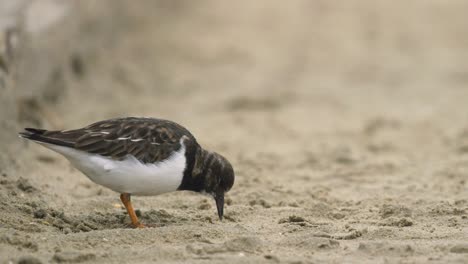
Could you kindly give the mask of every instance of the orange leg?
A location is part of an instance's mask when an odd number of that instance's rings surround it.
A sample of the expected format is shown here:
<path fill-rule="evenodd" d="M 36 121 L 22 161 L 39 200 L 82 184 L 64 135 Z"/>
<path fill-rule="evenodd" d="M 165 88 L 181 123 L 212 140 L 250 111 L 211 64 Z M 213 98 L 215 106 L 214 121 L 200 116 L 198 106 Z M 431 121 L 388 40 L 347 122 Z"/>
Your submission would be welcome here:
<path fill-rule="evenodd" d="M 145 226 L 139 222 L 132 205 L 131 202 L 131 195 L 127 193 L 124 193 L 120 195 L 120 198 L 122 202 L 126 208 L 128 213 L 130 217 L 132 222 L 132 226 L 135 228 L 142 228 Z"/>

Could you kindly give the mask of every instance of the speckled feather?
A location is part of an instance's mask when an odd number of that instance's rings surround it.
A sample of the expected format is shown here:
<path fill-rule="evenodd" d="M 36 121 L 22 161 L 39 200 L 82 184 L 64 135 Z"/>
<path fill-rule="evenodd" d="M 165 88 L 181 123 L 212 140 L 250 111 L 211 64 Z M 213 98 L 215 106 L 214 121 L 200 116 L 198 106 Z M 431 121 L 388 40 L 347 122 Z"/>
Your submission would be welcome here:
<path fill-rule="evenodd" d="M 62 141 L 64 145 L 71 146 L 76 149 L 90 153 L 97 154 L 119 160 L 124 158 L 128 155 L 132 155 L 140 161 L 144 163 L 153 163 L 167 159 L 172 153 L 180 148 L 180 140 L 184 135 L 186 138 L 184 142 L 187 145 L 197 145 L 196 141 L 193 135 L 186 129 L 180 125 L 171 121 L 160 119 L 127 117 L 100 121 L 80 129 L 57 131 L 46 131 L 41 136 L 58 141 Z"/>

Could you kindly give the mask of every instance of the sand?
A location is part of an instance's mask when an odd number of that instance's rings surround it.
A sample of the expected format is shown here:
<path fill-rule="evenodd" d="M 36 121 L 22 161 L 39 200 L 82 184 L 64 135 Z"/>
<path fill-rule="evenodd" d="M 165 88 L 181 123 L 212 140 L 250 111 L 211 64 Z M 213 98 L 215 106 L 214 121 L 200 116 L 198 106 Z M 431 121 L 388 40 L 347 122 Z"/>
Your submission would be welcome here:
<path fill-rule="evenodd" d="M 466 22 L 467 1 L 347 1 L 339 4 L 331 1 L 267 1 L 261 2 L 175 1 L 81 1 L 75 5 L 42 0 L 29 7 L 9 6 L 10 10 L 25 10 L 13 56 L 7 56 L 10 70 L 1 74 L 0 197 L 0 263 L 352 263 L 468 263 L 468 26 Z M 129 220 L 117 194 L 93 183 L 57 154 L 15 136 L 21 127 L 38 126 L 52 129 L 77 128 L 98 120 L 118 116 L 151 116 L 173 120 L 189 128 L 205 148 L 221 153 L 232 162 L 236 173 L 236 184 L 228 194 L 225 221 L 218 221 L 213 199 L 195 193 L 179 192 L 153 197 L 134 197 L 133 201 L 143 222 L 156 227 L 143 229 L 128 228 Z"/>

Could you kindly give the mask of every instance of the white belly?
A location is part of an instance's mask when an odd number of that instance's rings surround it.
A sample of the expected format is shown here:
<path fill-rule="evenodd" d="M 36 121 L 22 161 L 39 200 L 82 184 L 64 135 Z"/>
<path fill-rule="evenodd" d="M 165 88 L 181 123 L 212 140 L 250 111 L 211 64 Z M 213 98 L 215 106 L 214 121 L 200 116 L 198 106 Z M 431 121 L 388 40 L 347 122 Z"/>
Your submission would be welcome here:
<path fill-rule="evenodd" d="M 99 184 L 119 193 L 127 193 L 135 195 L 156 195 L 168 192 L 176 191 L 181 184 L 186 163 L 185 154 L 185 147 L 182 142 L 182 147 L 176 152 L 175 152 L 165 161 L 152 164 L 146 164 L 142 163 L 133 156 L 129 154 L 124 160 L 118 161 L 99 155 L 85 152 L 66 147 L 59 146 L 41 143 L 43 145 L 63 155 L 79 170 L 95 183 Z"/>

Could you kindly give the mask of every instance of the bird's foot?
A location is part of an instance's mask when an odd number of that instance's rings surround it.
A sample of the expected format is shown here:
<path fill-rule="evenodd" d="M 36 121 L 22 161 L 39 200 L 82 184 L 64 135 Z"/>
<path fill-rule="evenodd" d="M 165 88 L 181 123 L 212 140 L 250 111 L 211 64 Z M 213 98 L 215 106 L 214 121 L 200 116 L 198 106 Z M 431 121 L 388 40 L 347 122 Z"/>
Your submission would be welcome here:
<path fill-rule="evenodd" d="M 133 224 L 132 222 L 131 226 L 134 228 L 144 228 L 147 226 L 143 224 L 138 222 L 139 223 L 135 223 Z"/>
<path fill-rule="evenodd" d="M 137 223 L 130 223 L 128 226 L 132 228 L 138 229 L 143 228 L 152 228 L 157 226 L 153 224 L 143 224 L 139 222 Z"/>

